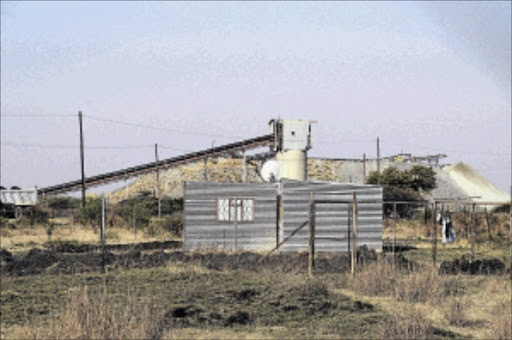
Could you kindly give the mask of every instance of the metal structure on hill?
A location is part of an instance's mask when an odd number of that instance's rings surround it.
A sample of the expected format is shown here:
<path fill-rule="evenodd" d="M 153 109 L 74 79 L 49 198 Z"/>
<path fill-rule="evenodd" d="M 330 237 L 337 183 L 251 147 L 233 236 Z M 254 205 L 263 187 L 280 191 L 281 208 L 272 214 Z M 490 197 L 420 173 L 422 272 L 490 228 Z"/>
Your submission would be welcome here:
<path fill-rule="evenodd" d="M 202 160 L 208 157 L 217 157 L 237 151 L 243 151 L 259 147 L 274 146 L 274 136 L 270 134 L 261 136 L 208 149 L 161 160 L 111 172 L 90 177 L 85 178 L 85 186 L 88 188 L 122 180 L 148 173 L 161 169 L 165 169 L 196 161 Z M 82 187 L 82 179 L 38 189 L 38 194 L 56 194 L 80 190 Z"/>

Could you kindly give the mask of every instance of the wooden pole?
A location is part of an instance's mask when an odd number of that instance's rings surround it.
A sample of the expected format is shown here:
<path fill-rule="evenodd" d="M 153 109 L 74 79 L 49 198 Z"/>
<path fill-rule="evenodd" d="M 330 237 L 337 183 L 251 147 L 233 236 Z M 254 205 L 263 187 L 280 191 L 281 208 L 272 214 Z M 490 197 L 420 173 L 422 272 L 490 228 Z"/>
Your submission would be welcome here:
<path fill-rule="evenodd" d="M 366 183 L 366 155 L 364 152 L 363 157 L 363 183 Z"/>
<path fill-rule="evenodd" d="M 308 236 L 309 240 L 308 265 L 308 273 L 311 278 L 313 276 L 314 262 L 314 241 L 315 235 L 314 228 L 315 210 L 314 197 L 313 193 L 310 193 L 309 206 L 309 232 Z"/>
<path fill-rule="evenodd" d="M 133 229 L 134 239 L 135 241 L 137 237 L 136 222 L 136 204 L 134 204 L 133 209 Z"/>
<path fill-rule="evenodd" d="M 247 151 L 243 150 L 243 169 L 242 182 L 245 183 L 246 183 L 247 179 L 247 175 L 246 158 L 246 152 Z"/>
<path fill-rule="evenodd" d="M 488 238 L 489 242 L 491 239 L 491 226 L 490 217 L 486 207 L 485 208 L 484 212 L 485 214 L 485 218 L 487 226 L 487 230 Z"/>
<path fill-rule="evenodd" d="M 238 251 L 238 200 L 236 197 L 232 200 L 234 200 L 234 222 L 235 240 L 235 251 Z"/>
<path fill-rule="evenodd" d="M 471 262 L 475 261 L 474 260 L 475 255 L 475 251 L 474 247 L 476 223 L 475 212 L 475 208 L 476 204 L 473 203 L 472 205 L 471 216 L 471 228 L 470 232 L 471 242 Z"/>
<path fill-rule="evenodd" d="M 394 268 L 396 257 L 396 230 L 397 218 L 396 203 L 393 203 L 393 261 L 393 266 Z"/>
<path fill-rule="evenodd" d="M 105 273 L 105 240 L 106 236 L 105 229 L 105 207 L 106 201 L 105 203 L 105 198 L 103 195 L 101 202 L 102 202 L 101 211 L 101 237 L 102 257 L 102 273 Z"/>
<path fill-rule="evenodd" d="M 437 202 L 434 203 L 434 208 L 432 214 L 432 218 L 433 236 L 432 234 L 433 239 L 432 244 L 433 244 L 432 249 L 432 255 L 434 267 L 436 265 L 437 249 L 437 223 Z"/>
<path fill-rule="evenodd" d="M 465 204 L 464 206 L 464 215 L 465 231 L 466 237 L 468 240 L 469 242 L 470 236 L 470 225 L 467 220 L 467 214 L 468 214 L 467 210 L 467 206 Z"/>
<path fill-rule="evenodd" d="M 352 275 L 355 275 L 355 269 L 357 258 L 357 196 L 356 192 L 353 193 L 352 210 L 352 226 L 353 228 L 352 233 L 353 237 L 352 244 L 351 268 L 351 271 Z"/>
<path fill-rule="evenodd" d="M 347 252 L 349 255 L 350 258 L 351 256 L 351 212 L 352 209 L 350 204 L 348 204 L 347 207 L 347 216 L 348 214 L 347 221 Z"/>
<path fill-rule="evenodd" d="M 161 202 L 160 187 L 159 166 L 158 148 L 158 144 L 156 142 L 155 144 L 155 155 L 156 175 L 156 196 L 158 200 L 158 217 L 160 220 L 161 216 Z"/>
<path fill-rule="evenodd" d="M 278 247 L 280 240 L 280 222 L 282 218 L 281 213 L 282 200 L 282 196 L 281 195 L 277 195 L 276 204 L 276 247 Z"/>
<path fill-rule="evenodd" d="M 379 175 L 380 173 L 380 167 L 381 169 L 380 164 L 380 141 L 378 136 L 377 139 L 377 171 Z"/>
<path fill-rule="evenodd" d="M 206 156 L 204 160 L 204 173 L 205 181 L 208 182 L 208 157 Z"/>
<path fill-rule="evenodd" d="M 424 207 L 424 227 L 425 225 L 428 229 L 428 207 L 427 203 Z"/>
<path fill-rule="evenodd" d="M 82 115 L 82 111 L 79 111 L 78 114 L 79 119 L 80 139 L 80 149 L 81 167 L 81 171 L 82 193 L 82 209 L 85 209 L 86 201 L 86 189 L 85 180 L 84 159 L 84 143 L 83 132 Z"/>

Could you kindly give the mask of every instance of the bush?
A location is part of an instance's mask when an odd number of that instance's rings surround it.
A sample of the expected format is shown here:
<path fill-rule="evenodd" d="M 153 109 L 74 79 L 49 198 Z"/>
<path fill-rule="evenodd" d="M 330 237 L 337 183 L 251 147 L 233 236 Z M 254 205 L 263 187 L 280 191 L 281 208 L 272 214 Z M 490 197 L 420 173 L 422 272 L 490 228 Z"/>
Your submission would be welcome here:
<path fill-rule="evenodd" d="M 81 200 L 77 198 L 74 198 L 66 196 L 49 196 L 45 198 L 44 198 L 41 203 L 45 203 L 42 205 L 47 205 L 50 209 L 54 210 L 58 210 L 73 209 L 80 208 L 81 204 Z"/>
<path fill-rule="evenodd" d="M 181 237 L 183 232 L 183 215 L 180 211 L 180 213 L 175 213 L 169 216 L 166 216 L 160 219 L 156 218 L 153 218 L 146 228 L 146 233 L 150 236 L 156 236 L 163 233 L 170 233 L 174 236 Z"/>
<path fill-rule="evenodd" d="M 92 198 L 88 196 L 85 207 L 80 212 L 77 219 L 78 222 L 84 224 L 84 225 L 97 226 L 101 225 L 101 209 L 102 205 L 101 198 L 97 197 Z"/>
<path fill-rule="evenodd" d="M 428 192 L 436 187 L 435 171 L 433 169 L 418 165 L 414 165 L 412 169 L 403 171 L 393 167 L 386 168 L 382 173 L 374 172 L 370 173 L 367 179 L 367 184 L 379 184 L 383 186 L 384 192 L 383 191 L 384 201 L 409 201 L 414 202 L 424 200 L 420 192 Z M 411 205 L 397 204 L 397 213 L 402 218 L 411 218 L 419 206 L 412 204 Z M 386 204 L 384 207 L 384 214 L 387 218 L 391 215 L 393 208 L 391 204 Z"/>
<path fill-rule="evenodd" d="M 407 188 L 402 188 L 385 185 L 383 188 L 383 201 L 398 201 L 413 202 L 422 201 L 423 199 L 419 193 Z M 419 206 L 415 204 L 407 205 L 409 204 L 397 204 L 396 209 L 399 218 L 413 218 L 417 211 Z M 383 214 L 387 217 L 391 217 L 393 210 L 393 204 L 384 204 L 383 210 Z"/>
<path fill-rule="evenodd" d="M 510 211 L 510 203 L 508 203 L 499 206 L 493 209 L 491 213 L 509 213 Z"/>

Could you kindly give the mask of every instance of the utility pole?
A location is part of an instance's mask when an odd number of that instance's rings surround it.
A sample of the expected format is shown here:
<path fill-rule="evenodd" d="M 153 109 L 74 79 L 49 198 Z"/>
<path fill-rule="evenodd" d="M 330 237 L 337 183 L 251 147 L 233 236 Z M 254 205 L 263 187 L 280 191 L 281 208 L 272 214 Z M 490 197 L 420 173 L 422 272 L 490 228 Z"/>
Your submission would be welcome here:
<path fill-rule="evenodd" d="M 105 273 L 105 244 L 106 239 L 105 220 L 105 207 L 106 203 L 105 196 L 102 196 L 101 201 L 102 205 L 101 206 L 101 231 L 100 235 L 101 235 L 100 241 L 101 239 L 102 255 L 102 273 Z"/>
<path fill-rule="evenodd" d="M 314 195 L 311 191 L 309 201 L 309 218 L 308 239 L 309 243 L 308 250 L 308 273 L 309 277 L 313 277 L 313 270 L 315 266 L 314 256 L 315 250 L 315 210 Z"/>
<path fill-rule="evenodd" d="M 84 149 L 83 130 L 82 117 L 82 113 L 80 110 L 78 113 L 79 120 L 80 136 L 80 147 L 81 165 L 81 169 L 82 191 L 82 209 L 85 209 L 86 201 L 86 190 L 85 181 L 84 160 Z"/>
<path fill-rule="evenodd" d="M 351 268 L 351 273 L 353 277 L 355 274 L 355 269 L 357 261 L 357 213 L 358 215 L 357 193 L 353 191 L 352 208 L 352 243 L 351 241 L 352 245 Z"/>
<path fill-rule="evenodd" d="M 244 148 L 243 153 L 243 169 L 242 182 L 245 183 L 246 183 L 247 179 L 247 175 L 246 160 L 246 152 Z"/>
<path fill-rule="evenodd" d="M 363 157 L 363 183 L 366 183 L 366 155 L 364 152 Z"/>
<path fill-rule="evenodd" d="M 159 173 L 159 167 L 158 161 L 159 163 L 158 152 L 158 145 L 159 144 L 155 143 L 155 155 L 156 175 L 156 187 L 155 192 L 156 190 L 156 196 L 158 200 L 158 217 L 160 220 L 161 216 L 161 202 Z"/>
<path fill-rule="evenodd" d="M 510 274 L 510 278 L 512 281 L 512 185 L 510 189 L 511 199 L 510 205 L 509 228 L 509 234 L 510 252 Z"/>
<path fill-rule="evenodd" d="M 209 181 L 208 176 L 208 157 L 206 154 L 204 161 L 204 173 L 205 181 L 207 182 Z M 211 148 L 213 149 L 215 141 L 214 139 L 211 144 Z"/>
<path fill-rule="evenodd" d="M 377 172 L 380 176 L 380 141 L 378 136 L 377 139 Z"/>

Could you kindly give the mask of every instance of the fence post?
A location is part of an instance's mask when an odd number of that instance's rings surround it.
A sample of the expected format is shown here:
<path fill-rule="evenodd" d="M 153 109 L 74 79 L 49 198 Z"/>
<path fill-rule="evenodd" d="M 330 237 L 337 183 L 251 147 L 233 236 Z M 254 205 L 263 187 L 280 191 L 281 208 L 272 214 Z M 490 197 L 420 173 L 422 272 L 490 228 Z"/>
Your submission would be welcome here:
<path fill-rule="evenodd" d="M 425 225 L 428 229 L 428 204 L 425 204 L 424 209 L 424 227 Z"/>
<path fill-rule="evenodd" d="M 238 201 L 236 197 L 233 198 L 234 202 L 234 219 L 235 243 L 235 251 L 238 251 Z"/>
<path fill-rule="evenodd" d="M 487 230 L 488 238 L 489 242 L 491 239 L 491 225 L 490 218 L 489 214 L 487 210 L 487 207 L 485 207 L 485 218 L 487 226 Z"/>
<path fill-rule="evenodd" d="M 350 258 L 351 256 L 351 207 L 350 203 L 348 204 L 347 205 L 347 216 L 348 214 L 347 223 L 347 252 Z"/>
<path fill-rule="evenodd" d="M 315 236 L 315 210 L 314 197 L 313 193 L 310 193 L 309 206 L 309 235 L 308 269 L 308 273 L 311 278 L 313 275 L 313 270 L 315 265 L 314 262 L 314 254 L 315 248 L 314 250 Z"/>
<path fill-rule="evenodd" d="M 475 261 L 474 260 L 475 255 L 474 244 L 476 224 L 475 211 L 475 203 L 472 204 L 471 217 L 471 228 L 470 232 L 471 242 L 471 262 Z"/>
<path fill-rule="evenodd" d="M 434 267 L 436 265 L 437 251 L 437 202 L 434 203 L 434 208 L 432 214 L 433 238 L 433 242 L 432 253 Z"/>
<path fill-rule="evenodd" d="M 280 232 L 279 228 L 281 219 L 282 219 L 281 212 L 282 201 L 282 197 L 281 195 L 277 195 L 276 204 L 276 247 L 279 245 L 280 241 Z"/>
<path fill-rule="evenodd" d="M 352 212 L 352 225 L 353 229 L 352 231 L 353 239 L 352 246 L 351 267 L 351 271 L 352 275 L 355 275 L 355 268 L 357 256 L 357 196 L 356 192 L 353 193 Z"/>
<path fill-rule="evenodd" d="M 101 200 L 102 204 L 101 209 L 101 237 L 102 257 L 102 273 L 105 273 L 105 223 L 105 198 L 103 195 Z"/>
<path fill-rule="evenodd" d="M 394 269 L 396 258 L 396 229 L 397 219 L 396 202 L 394 202 L 393 205 L 393 269 Z"/>
<path fill-rule="evenodd" d="M 469 229 L 470 227 L 467 221 L 467 207 L 468 206 L 464 205 L 464 215 L 465 231 L 466 237 L 468 240 L 468 242 L 470 237 L 470 233 Z"/>

